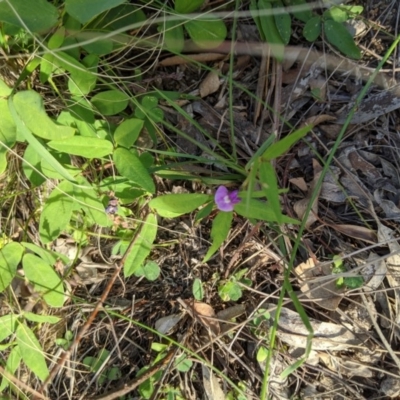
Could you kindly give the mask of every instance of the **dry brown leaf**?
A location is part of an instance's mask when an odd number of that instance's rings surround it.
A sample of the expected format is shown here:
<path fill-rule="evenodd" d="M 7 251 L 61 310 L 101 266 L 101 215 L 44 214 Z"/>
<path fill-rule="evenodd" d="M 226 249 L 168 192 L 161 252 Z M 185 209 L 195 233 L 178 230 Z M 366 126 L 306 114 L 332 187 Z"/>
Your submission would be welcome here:
<path fill-rule="evenodd" d="M 205 392 L 209 400 L 225 400 L 226 398 L 224 393 L 214 372 L 207 367 L 202 364 L 203 384 Z"/>
<path fill-rule="evenodd" d="M 300 177 L 298 178 L 293 178 L 288 181 L 297 187 L 304 192 L 306 192 L 308 189 L 307 185 L 304 179 L 305 178 Z"/>
<path fill-rule="evenodd" d="M 381 259 L 376 253 L 371 252 L 366 260 L 367 266 L 362 269 L 361 273 L 366 283 L 363 287 L 363 290 L 367 292 L 375 291 L 380 286 L 382 282 L 386 277 L 387 269 L 385 261 Z"/>
<path fill-rule="evenodd" d="M 333 121 L 337 118 L 330 115 L 323 114 L 321 115 L 313 116 L 309 118 L 306 119 L 302 124 L 302 126 L 313 125 L 311 126 L 316 126 L 324 122 L 329 121 Z"/>
<path fill-rule="evenodd" d="M 312 350 L 347 350 L 353 346 L 358 346 L 369 336 L 361 334 L 355 335 L 341 325 L 327 322 L 321 322 L 310 317 L 309 320 L 314 332 L 314 336 L 312 340 Z M 292 346 L 299 348 L 306 348 L 307 338 L 309 333 L 298 313 L 287 308 L 283 307 L 280 313 L 278 325 L 278 337 L 283 341 Z M 270 305 L 271 321 L 275 316 L 276 310 L 276 306 Z"/>
<path fill-rule="evenodd" d="M 213 308 L 209 305 L 205 303 L 201 302 L 193 302 L 193 309 L 195 313 L 204 325 L 212 331 L 217 336 L 220 332 L 220 325 L 216 315 Z"/>
<path fill-rule="evenodd" d="M 199 90 L 201 98 L 203 98 L 211 94 L 217 92 L 220 86 L 220 79 L 218 73 L 215 71 L 210 71 L 204 80 L 200 83 Z"/>
<path fill-rule="evenodd" d="M 171 315 L 158 319 L 155 323 L 155 329 L 162 334 L 167 334 L 175 327 L 177 323 L 181 320 L 182 316 L 181 314 L 171 314 Z"/>
<path fill-rule="evenodd" d="M 317 304 L 322 307 L 329 310 L 336 310 L 342 298 L 340 294 L 344 290 L 337 287 L 329 265 L 324 265 L 321 267 L 316 267 L 313 259 L 309 258 L 306 262 L 299 264 L 294 270 L 298 277 L 301 291 L 309 298 L 313 300 Z M 326 276 L 332 276 L 332 279 L 326 280 L 317 279 Z"/>
<path fill-rule="evenodd" d="M 376 232 L 363 226 L 359 226 L 347 224 L 330 224 L 330 226 L 337 231 L 345 235 L 374 245 L 377 241 L 377 236 Z"/>

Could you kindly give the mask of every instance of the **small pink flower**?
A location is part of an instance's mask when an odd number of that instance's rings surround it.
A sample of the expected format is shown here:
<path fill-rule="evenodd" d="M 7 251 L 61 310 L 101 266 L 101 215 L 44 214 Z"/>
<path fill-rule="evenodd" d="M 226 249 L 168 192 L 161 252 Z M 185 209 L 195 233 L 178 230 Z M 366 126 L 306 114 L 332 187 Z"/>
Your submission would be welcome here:
<path fill-rule="evenodd" d="M 235 190 L 231 192 L 224 186 L 219 186 L 216 192 L 214 199 L 218 209 L 221 211 L 225 211 L 228 212 L 233 210 L 234 209 L 234 205 L 240 202 L 241 200 L 238 196 L 238 190 Z"/>

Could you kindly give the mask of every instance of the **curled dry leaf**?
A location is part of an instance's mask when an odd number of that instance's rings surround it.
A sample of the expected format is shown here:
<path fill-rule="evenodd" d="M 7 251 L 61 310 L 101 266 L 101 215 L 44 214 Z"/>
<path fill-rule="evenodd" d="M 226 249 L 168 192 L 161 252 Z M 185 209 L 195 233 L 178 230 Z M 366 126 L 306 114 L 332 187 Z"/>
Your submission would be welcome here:
<path fill-rule="evenodd" d="M 330 224 L 330 226 L 337 231 L 345 235 L 374 245 L 377 241 L 377 237 L 376 232 L 372 230 L 362 226 L 351 225 L 347 224 Z"/>
<path fill-rule="evenodd" d="M 359 346 L 367 337 L 367 335 L 359 334 L 356 336 L 344 327 L 340 325 L 332 323 L 318 321 L 310 317 L 309 320 L 314 332 L 314 336 L 312 340 L 312 348 L 315 350 L 346 350 L 353 346 Z M 291 310 L 283 307 L 281 311 L 278 324 L 278 336 L 281 340 L 290 345 L 299 348 L 306 348 L 307 338 L 309 333 L 297 312 Z M 274 306 L 270 305 L 271 323 L 275 316 L 276 311 Z"/>
<path fill-rule="evenodd" d="M 158 319 L 155 324 L 155 329 L 162 334 L 167 334 L 175 327 L 177 323 L 181 320 L 182 316 L 181 314 L 171 314 L 171 315 Z"/>
<path fill-rule="evenodd" d="M 300 284 L 300 288 L 303 293 L 321 307 L 330 310 L 336 310 L 342 298 L 340 294 L 344 291 L 336 286 L 335 279 L 331 272 L 331 268 L 328 264 L 321 267 L 316 267 L 313 259 L 309 258 L 306 262 L 299 264 L 295 269 Z M 327 276 L 332 276 L 332 278 L 327 280 L 320 279 Z"/>
<path fill-rule="evenodd" d="M 199 87 L 200 95 L 202 99 L 210 94 L 214 93 L 219 89 L 220 85 L 220 79 L 217 72 L 215 71 L 210 71 L 206 77 L 201 83 Z"/>
<path fill-rule="evenodd" d="M 194 312 L 200 320 L 204 325 L 204 326 L 208 328 L 217 336 L 220 332 L 220 325 L 216 315 L 213 308 L 209 305 L 205 303 L 201 302 L 193 302 L 193 308 Z"/>

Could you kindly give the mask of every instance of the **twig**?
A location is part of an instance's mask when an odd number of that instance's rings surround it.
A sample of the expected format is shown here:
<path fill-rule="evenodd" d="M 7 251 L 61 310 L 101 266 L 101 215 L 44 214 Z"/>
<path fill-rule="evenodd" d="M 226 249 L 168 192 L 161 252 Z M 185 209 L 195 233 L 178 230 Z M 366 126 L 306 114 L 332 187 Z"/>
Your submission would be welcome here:
<path fill-rule="evenodd" d="M 50 400 L 46 396 L 33 389 L 15 377 L 7 371 L 1 366 L 0 367 L 0 375 L 6 378 L 18 387 L 22 388 L 23 389 L 27 392 L 28 392 L 32 393 L 35 397 L 35 398 L 43 400 Z"/>
<path fill-rule="evenodd" d="M 83 337 L 90 327 L 107 298 L 112 287 L 114 283 L 122 269 L 126 260 L 127 256 L 130 252 L 140 234 L 141 230 L 139 228 L 135 235 L 125 253 L 122 259 L 116 264 L 116 268 L 105 289 L 94 309 L 87 320 L 78 333 L 73 342 L 69 348 L 63 355 L 60 359 L 58 363 L 54 366 L 46 380 L 44 382 L 39 390 L 40 394 L 44 392 L 49 384 L 54 378 L 58 372 L 64 365 L 66 361 L 70 356 L 73 351 L 75 351 Z M 34 396 L 32 400 L 38 400 L 43 398 L 42 394 L 41 397 Z M 144 221 L 145 217 L 144 215 L 143 219 Z"/>

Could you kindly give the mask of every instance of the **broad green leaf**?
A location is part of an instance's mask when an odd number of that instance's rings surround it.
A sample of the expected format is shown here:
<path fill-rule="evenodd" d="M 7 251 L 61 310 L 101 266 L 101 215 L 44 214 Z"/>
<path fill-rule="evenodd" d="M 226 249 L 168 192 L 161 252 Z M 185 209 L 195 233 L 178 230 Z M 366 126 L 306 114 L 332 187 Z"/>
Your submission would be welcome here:
<path fill-rule="evenodd" d="M 173 53 L 181 53 L 183 49 L 184 45 L 184 33 L 182 23 L 182 21 L 166 21 L 159 26 L 159 30 L 164 34 L 164 43 L 167 50 Z"/>
<path fill-rule="evenodd" d="M 149 204 L 160 216 L 168 218 L 174 218 L 191 212 L 199 207 L 203 204 L 210 200 L 210 196 L 205 194 L 196 193 L 190 194 L 183 193 L 181 194 L 171 194 L 160 196 L 151 200 Z"/>
<path fill-rule="evenodd" d="M 39 78 L 41 83 L 43 84 L 47 82 L 53 73 L 57 68 L 57 67 L 54 62 L 54 57 L 53 53 L 48 53 L 43 56 L 43 57 L 40 64 L 40 69 Z"/>
<path fill-rule="evenodd" d="M 144 121 L 140 119 L 136 118 L 132 118 L 124 121 L 119 125 L 115 131 L 114 135 L 114 139 L 117 144 L 124 147 L 129 148 L 135 143 L 143 127 Z"/>
<path fill-rule="evenodd" d="M 283 61 L 284 51 L 284 42 L 278 30 L 273 14 L 273 10 L 272 3 L 267 0 L 258 0 L 258 8 L 260 12 L 259 19 L 261 27 L 265 40 L 271 47 L 271 51 L 273 56 L 279 61 Z"/>
<path fill-rule="evenodd" d="M 0 123 L 0 142 L 11 148 L 15 144 L 17 136 L 16 125 L 10 112 L 8 105 L 8 101 L 5 99 L 0 99 L 0 116 L 1 114 Z"/>
<path fill-rule="evenodd" d="M 193 364 L 193 362 L 189 359 L 188 359 L 186 354 L 180 354 L 182 355 L 178 357 L 175 362 L 175 365 L 178 371 L 183 372 L 188 372 L 192 366 Z"/>
<path fill-rule="evenodd" d="M 312 9 L 312 5 L 308 4 L 306 0 L 283 0 L 287 7 L 288 6 L 293 6 L 293 8 L 289 7 L 286 9 L 291 13 L 299 20 L 306 23 L 307 21 L 313 17 Z"/>
<path fill-rule="evenodd" d="M 205 0 L 175 0 L 175 11 L 178 13 L 182 14 L 186 14 L 191 13 L 197 10 L 203 5 L 204 1 Z"/>
<path fill-rule="evenodd" d="M 277 222 L 280 223 L 283 216 L 281 210 L 279 195 L 279 191 L 278 184 L 275 171 L 273 167 L 269 161 L 265 161 L 261 160 L 259 167 L 259 173 L 262 189 L 268 201 L 268 205 L 272 210 L 277 218 Z"/>
<path fill-rule="evenodd" d="M 32 90 L 27 90 L 25 91 L 21 91 L 15 94 L 13 98 L 13 102 L 16 110 L 21 120 L 22 120 L 29 130 L 39 137 L 49 140 L 60 140 L 70 138 L 75 134 L 75 130 L 70 127 L 57 125 L 56 123 L 52 121 L 45 111 L 42 97 L 36 92 Z"/>
<path fill-rule="evenodd" d="M 129 96 L 125 93 L 119 90 L 107 90 L 99 93 L 92 97 L 91 102 L 98 110 L 101 114 L 106 116 L 113 115 L 117 114 L 121 112 L 127 107 L 129 100 Z"/>
<path fill-rule="evenodd" d="M 282 1 L 278 0 L 273 3 L 273 9 L 275 10 L 274 17 L 276 26 L 284 44 L 286 45 L 289 43 L 292 31 L 291 26 L 291 19 L 290 15 L 284 8 Z"/>
<path fill-rule="evenodd" d="M 109 10 L 115 7 L 120 5 L 126 1 L 124 0 L 66 0 L 65 3 L 67 13 L 83 24 L 87 22 L 97 15 L 104 11 Z"/>
<path fill-rule="evenodd" d="M 51 36 L 48 42 L 48 48 L 52 50 L 57 49 L 61 47 L 64 41 L 65 37 L 65 28 L 66 27 L 62 26 Z"/>
<path fill-rule="evenodd" d="M 29 327 L 24 324 L 20 323 L 16 331 L 16 337 L 17 343 L 20 349 L 20 353 L 25 364 L 32 372 L 38 376 L 41 381 L 43 381 L 48 377 L 49 373 L 46 363 L 43 349 L 41 348 L 40 344 L 35 335 Z"/>
<path fill-rule="evenodd" d="M 223 20 L 209 16 L 207 16 L 207 19 L 203 18 L 201 19 L 191 20 L 185 23 L 185 27 L 189 34 L 191 38 L 199 47 L 204 48 L 214 48 L 219 46 L 225 39 L 227 35 L 227 29 L 225 24 Z"/>
<path fill-rule="evenodd" d="M 262 346 L 258 349 L 257 353 L 256 358 L 258 362 L 263 362 L 267 359 L 269 351 L 268 349 L 263 346 Z"/>
<path fill-rule="evenodd" d="M 301 128 L 270 146 L 264 153 L 261 157 L 265 160 L 272 160 L 282 155 L 289 150 L 291 146 L 303 137 L 313 128 L 310 124 L 306 126 Z"/>
<path fill-rule="evenodd" d="M 71 260 L 65 255 L 52 251 L 51 251 L 39 246 L 32 243 L 25 242 L 21 242 L 21 245 L 30 251 L 36 254 L 46 262 L 52 265 L 56 263 L 59 259 L 60 260 L 65 264 L 69 264 Z"/>
<path fill-rule="evenodd" d="M 133 187 L 131 182 L 125 178 L 118 176 L 111 176 L 105 178 L 101 183 L 100 187 L 102 190 L 106 190 L 102 188 L 107 188 L 108 191 L 114 191 L 115 195 L 120 201 L 121 204 L 125 204 L 132 203 L 136 199 L 144 194 L 143 190 Z"/>
<path fill-rule="evenodd" d="M 30 312 L 25 312 L 23 315 L 24 318 L 30 321 L 40 323 L 45 323 L 54 324 L 60 321 L 62 319 L 61 318 L 56 316 L 50 315 L 41 315 Z"/>
<path fill-rule="evenodd" d="M 0 342 L 1 342 L 13 333 L 15 332 L 17 317 L 13 314 L 8 314 L 1 317 L 0 318 Z"/>
<path fill-rule="evenodd" d="M 349 32 L 342 24 L 337 22 L 333 20 L 328 20 L 324 22 L 324 31 L 326 39 L 330 43 L 347 56 L 356 59 L 361 59 L 361 51 L 356 45 L 353 38 Z"/>
<path fill-rule="evenodd" d="M 22 167 L 25 175 L 34 186 L 40 186 L 46 180 L 45 176 L 41 175 L 41 161 L 43 161 L 39 153 L 36 152 L 32 145 L 29 144 L 26 148 L 24 154 Z"/>
<path fill-rule="evenodd" d="M 194 297 L 197 301 L 201 301 L 204 297 L 204 290 L 202 281 L 198 278 L 195 278 L 193 282 L 192 291 Z"/>
<path fill-rule="evenodd" d="M 76 35 L 78 42 L 82 42 L 81 46 L 90 54 L 100 55 L 98 56 L 109 54 L 113 51 L 114 47 L 113 42 L 111 38 L 101 38 L 104 36 L 104 32 L 99 30 L 87 30 L 80 32 Z"/>
<path fill-rule="evenodd" d="M 72 173 L 77 175 L 81 173 L 80 169 L 71 165 L 71 160 L 69 154 L 63 153 L 59 153 L 55 151 L 51 151 L 51 153 L 54 157 L 64 168 Z M 40 169 L 44 175 L 48 178 L 55 179 L 63 179 L 62 175 L 59 174 L 47 161 L 48 160 L 43 159 L 40 164 L 41 168 Z"/>
<path fill-rule="evenodd" d="M 61 152 L 84 157 L 89 158 L 101 158 L 112 153 L 113 149 L 112 143 L 110 141 L 93 137 L 74 136 L 65 140 L 53 140 L 48 142 L 48 146 L 52 148 Z"/>
<path fill-rule="evenodd" d="M 10 24 L 18 26 L 26 30 L 25 25 L 31 32 L 46 32 L 58 22 L 58 12 L 56 7 L 46 0 L 34 0 L 34 6 L 30 1 L 22 0 L 9 0 L 0 2 L 0 21 L 6 22 Z"/>
<path fill-rule="evenodd" d="M 25 276 L 34 286 L 36 291 L 43 293 L 43 297 L 47 304 L 53 307 L 61 307 L 64 303 L 64 289 L 62 280 L 55 271 L 52 265 L 35 255 L 31 254 L 25 254 L 22 261 L 25 274 Z"/>
<path fill-rule="evenodd" d="M 103 227 L 107 227 L 112 225 L 112 221 L 105 212 L 103 203 L 100 200 L 96 192 L 93 188 L 90 188 L 90 184 L 85 180 L 81 178 L 79 182 L 83 188 L 77 186 L 73 188 L 72 196 L 73 194 L 74 199 L 80 201 L 75 203 L 75 209 L 81 209 L 83 210 L 88 221 L 91 224 L 96 224 Z"/>
<path fill-rule="evenodd" d="M 286 223 L 299 224 L 299 221 L 283 215 L 281 217 L 277 217 L 275 213 L 269 205 L 265 202 L 260 201 L 255 199 L 249 199 L 249 201 L 245 200 L 235 205 L 234 209 L 238 214 L 250 219 L 261 220 L 269 222 L 276 222 L 280 219 L 282 223 Z"/>
<path fill-rule="evenodd" d="M 341 7 L 335 6 L 334 6 L 324 11 L 323 15 L 324 19 L 331 19 L 337 22 L 342 23 L 348 20 L 349 16 L 347 11 Z"/>
<path fill-rule="evenodd" d="M 133 246 L 126 258 L 124 266 L 124 276 L 128 277 L 135 273 L 137 270 L 143 263 L 150 253 L 152 248 L 153 243 L 156 237 L 157 229 L 157 218 L 155 214 L 150 213 L 145 220 Z"/>
<path fill-rule="evenodd" d="M 316 16 L 308 20 L 304 27 L 303 31 L 303 35 L 306 40 L 312 42 L 314 41 L 320 36 L 321 32 L 321 18 L 320 16 Z"/>
<path fill-rule="evenodd" d="M 213 221 L 211 232 L 212 244 L 204 258 L 202 262 L 206 263 L 211 257 L 219 248 L 226 239 L 230 230 L 233 216 L 233 212 L 219 212 Z"/>
<path fill-rule="evenodd" d="M 0 175 L 4 173 L 6 171 L 7 167 L 7 150 L 3 149 L 5 148 L 0 148 Z"/>
<path fill-rule="evenodd" d="M 240 286 L 237 283 L 232 281 L 228 281 L 223 285 L 219 287 L 218 292 L 219 295 L 223 301 L 236 301 L 240 299 L 242 295 L 242 291 Z"/>
<path fill-rule="evenodd" d="M 135 275 L 138 276 L 144 276 L 147 280 L 151 281 L 155 281 L 159 276 L 161 271 L 160 268 L 157 263 L 153 261 L 149 261 L 144 265 L 135 270 Z"/>
<path fill-rule="evenodd" d="M 20 244 L 15 242 L 12 242 L 5 245 L 0 251 L 0 293 L 4 291 L 9 285 L 13 279 L 16 275 L 17 268 L 20 261 L 24 252 L 24 248 Z"/>
<path fill-rule="evenodd" d="M 5 80 L 0 79 L 0 98 L 4 97 L 8 97 L 12 92 L 12 89 L 3 81 Z"/>
<path fill-rule="evenodd" d="M 15 372 L 19 366 L 22 359 L 20 348 L 19 346 L 14 346 L 11 351 L 7 359 L 5 369 L 9 374 L 14 375 Z M 0 386 L 0 393 L 3 393 L 4 389 L 7 388 L 10 382 L 4 375 L 1 383 Z"/>
<path fill-rule="evenodd" d="M 155 186 L 153 180 L 151 176 L 147 170 L 143 165 L 140 160 L 138 156 L 123 148 L 117 148 L 114 152 L 113 158 L 116 166 L 120 174 L 131 181 L 137 184 L 141 188 L 150 193 L 155 193 Z"/>
<path fill-rule="evenodd" d="M 39 226 L 39 232 L 42 243 L 46 244 L 57 238 L 67 226 L 71 218 L 74 205 L 73 199 L 64 193 L 71 193 L 73 190 L 73 186 L 67 181 L 62 181 L 52 192 L 46 202 L 40 217 Z"/>

